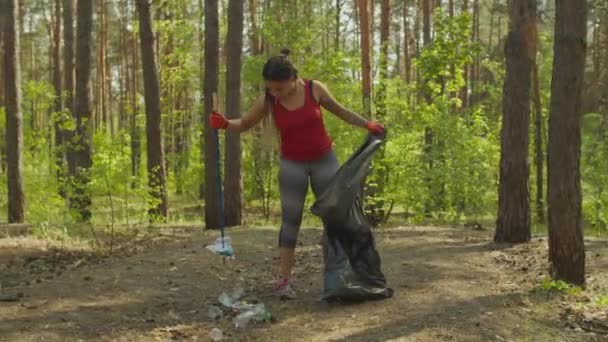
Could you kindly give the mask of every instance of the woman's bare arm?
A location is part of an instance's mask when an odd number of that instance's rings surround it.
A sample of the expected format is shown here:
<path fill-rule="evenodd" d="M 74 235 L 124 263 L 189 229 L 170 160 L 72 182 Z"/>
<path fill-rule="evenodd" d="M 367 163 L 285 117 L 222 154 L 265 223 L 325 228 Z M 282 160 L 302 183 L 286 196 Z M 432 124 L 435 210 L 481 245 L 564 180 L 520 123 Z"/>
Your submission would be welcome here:
<path fill-rule="evenodd" d="M 227 129 L 240 132 L 244 132 L 250 129 L 260 122 L 268 113 L 268 109 L 266 105 L 265 97 L 266 96 L 262 95 L 255 101 L 250 109 L 242 118 L 238 119 L 232 119 L 228 120 L 228 125 Z"/>
<path fill-rule="evenodd" d="M 315 85 L 314 89 L 320 104 L 325 108 L 343 120 L 348 123 L 356 126 L 365 127 L 367 120 L 363 117 L 356 113 L 346 108 L 335 100 L 328 88 L 322 83 L 316 80 L 313 84 Z"/>

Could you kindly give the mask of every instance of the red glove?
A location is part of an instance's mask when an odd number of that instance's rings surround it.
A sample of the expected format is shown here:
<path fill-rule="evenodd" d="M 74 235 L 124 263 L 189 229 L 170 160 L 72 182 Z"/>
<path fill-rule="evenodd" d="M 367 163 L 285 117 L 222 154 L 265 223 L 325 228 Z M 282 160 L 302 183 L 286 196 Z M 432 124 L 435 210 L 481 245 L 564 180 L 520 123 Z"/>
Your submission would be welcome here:
<path fill-rule="evenodd" d="M 227 129 L 229 124 L 228 119 L 224 116 L 218 112 L 212 111 L 210 117 L 210 124 L 213 129 Z"/>
<path fill-rule="evenodd" d="M 373 121 L 368 121 L 365 126 L 368 131 L 372 134 L 377 135 L 379 135 L 383 133 L 385 129 L 383 125 L 377 122 Z"/>

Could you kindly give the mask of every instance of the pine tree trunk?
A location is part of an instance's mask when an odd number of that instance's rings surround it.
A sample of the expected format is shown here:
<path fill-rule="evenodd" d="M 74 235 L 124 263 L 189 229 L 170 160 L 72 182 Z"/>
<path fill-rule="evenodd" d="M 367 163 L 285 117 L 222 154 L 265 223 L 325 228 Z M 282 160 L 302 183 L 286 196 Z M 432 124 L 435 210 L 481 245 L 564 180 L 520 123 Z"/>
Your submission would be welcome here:
<path fill-rule="evenodd" d="M 335 0 L 335 27 L 334 50 L 339 51 L 341 46 L 340 42 L 341 34 L 341 20 L 340 18 L 342 14 L 342 9 L 344 5 L 343 0 Z"/>
<path fill-rule="evenodd" d="M 73 178 L 74 189 L 70 199 L 70 207 L 78 212 L 80 221 L 89 221 L 92 215 L 89 208 L 91 201 L 87 188 L 89 181 L 89 170 L 92 164 L 91 155 L 91 135 L 90 126 L 91 112 L 90 89 L 91 67 L 91 44 L 93 9 L 92 0 L 78 0 L 77 5 L 77 29 L 76 50 L 74 110 L 73 115 L 76 122 L 76 129 L 70 145 L 69 151 L 73 158 L 68 158 L 70 174 Z"/>
<path fill-rule="evenodd" d="M 198 0 L 199 10 L 199 37 L 200 49 L 204 51 L 205 46 L 204 33 L 205 32 L 204 25 L 204 11 L 203 0 Z M 205 82 L 205 57 L 204 53 L 201 53 L 199 63 L 199 72 L 200 94 L 201 99 L 205 98 L 204 86 Z M 207 130 L 205 128 L 201 133 L 199 138 L 200 146 L 200 160 L 203 165 L 206 161 L 205 138 Z M 206 188 L 207 186 L 206 181 L 201 181 L 199 184 L 199 199 L 205 199 Z M 200 117 L 204 126 L 207 117 L 204 113 Z M 198 179 L 203 179 L 202 173 Z M 204 110 L 204 103 L 203 107 L 198 110 Z"/>
<path fill-rule="evenodd" d="M 130 40 L 131 46 L 131 54 L 132 62 L 131 71 L 132 75 L 131 80 L 131 108 L 132 112 L 130 118 L 131 151 L 131 170 L 133 178 L 132 188 L 136 187 L 141 165 L 141 157 L 142 153 L 141 148 L 141 134 L 140 127 L 138 123 L 137 116 L 139 114 L 138 95 L 140 87 L 139 68 L 139 59 L 137 43 L 137 35 L 135 30 L 133 30 Z M 137 22 L 137 12 L 134 7 L 132 7 L 133 23 Z"/>
<path fill-rule="evenodd" d="M 581 212 L 581 192 L 580 169 L 582 94 L 586 54 L 587 18 L 587 0 L 556 0 L 556 11 L 554 41 L 554 53 L 549 126 L 548 157 L 548 215 L 549 237 L 549 257 L 552 277 L 578 285 L 585 285 L 585 252 Z"/>
<path fill-rule="evenodd" d="M 53 29 L 53 47 L 52 62 L 53 60 L 52 74 L 53 84 L 55 92 L 55 97 L 53 107 L 56 116 L 54 120 L 54 151 L 56 171 L 57 176 L 60 181 L 63 176 L 63 166 L 64 156 L 62 144 L 62 135 L 61 122 L 57 116 L 61 112 L 62 106 L 62 95 L 61 62 L 60 49 L 61 51 L 61 0 L 54 0 L 55 19 Z"/>
<path fill-rule="evenodd" d="M 167 221 L 168 207 L 166 185 L 166 177 L 164 161 L 163 136 L 162 131 L 159 84 L 157 68 L 154 49 L 154 37 L 149 0 L 136 0 L 139 17 L 139 27 L 143 77 L 144 83 L 146 119 L 147 157 L 148 183 L 150 189 L 150 195 L 158 202 L 153 207 L 149 208 L 150 221 L 160 220 Z"/>
<path fill-rule="evenodd" d="M 498 4 L 498 0 L 493 0 L 492 4 L 490 8 L 490 23 L 489 27 L 488 44 L 488 50 L 491 54 L 493 51 L 493 37 L 494 31 L 495 17 L 497 9 Z"/>
<path fill-rule="evenodd" d="M 217 145 L 216 134 L 218 133 L 213 131 L 209 123 L 208 116 L 211 112 L 214 106 L 213 97 L 218 92 L 219 64 L 219 29 L 218 6 L 218 0 L 205 0 L 205 35 L 204 58 L 205 63 L 204 88 L 204 102 L 203 119 L 205 127 L 205 139 L 204 143 L 205 159 L 205 225 L 206 229 L 215 229 L 220 228 L 221 223 L 219 205 L 218 173 L 221 171 L 218 168 L 217 162 L 220 157 L 217 153 Z"/>
<path fill-rule="evenodd" d="M 241 73 L 243 37 L 243 23 L 244 19 L 243 8 L 243 2 L 240 0 L 230 0 L 228 4 L 228 23 L 227 42 L 228 40 L 226 55 L 227 59 L 226 72 L 226 115 L 232 119 L 240 118 L 241 106 Z M 233 226 L 241 225 L 242 221 L 242 205 L 243 201 L 242 194 L 241 155 L 241 147 L 240 132 L 226 132 L 225 161 L 225 206 L 226 226 Z"/>
<path fill-rule="evenodd" d="M 65 122 L 70 118 L 74 118 L 74 106 L 73 102 L 74 82 L 75 75 L 74 70 L 74 20 L 73 16 L 74 8 L 74 0 L 63 0 L 63 38 L 64 42 L 63 65 L 63 75 L 64 79 L 63 86 L 63 110 L 66 114 L 62 116 L 61 123 Z M 66 130 L 62 132 L 62 143 L 64 148 L 64 152 L 68 166 L 68 174 L 73 177 L 73 171 L 75 163 L 72 145 L 75 138 L 75 131 Z M 60 184 L 59 194 L 65 197 L 68 195 L 66 192 L 65 174 Z"/>
<path fill-rule="evenodd" d="M 541 224 L 545 222 L 544 203 L 544 160 L 542 132 L 543 128 L 542 108 L 541 104 L 539 78 L 538 71 L 538 63 L 534 62 L 533 79 L 534 103 L 534 111 L 535 115 L 534 120 L 534 138 L 535 154 L 536 176 L 536 203 L 537 221 Z"/>
<path fill-rule="evenodd" d="M 18 0 L 8 0 L 4 5 L 5 12 L 4 17 L 3 37 L 4 51 L 4 70 L 3 77 L 5 93 L 7 164 L 8 210 L 8 223 L 22 223 L 25 219 L 25 198 L 23 190 L 23 132 L 21 106 L 21 70 L 19 58 L 20 46 L 20 23 L 18 19 Z"/>
<path fill-rule="evenodd" d="M 465 112 L 469 105 L 469 78 L 470 74 L 469 72 L 470 68 L 470 64 L 465 64 L 463 68 L 463 74 L 464 84 L 460 91 L 461 108 Z M 462 13 L 469 13 L 469 0 L 463 0 Z"/>
<path fill-rule="evenodd" d="M 497 224 L 494 240 L 498 242 L 521 243 L 529 241 L 531 237 L 530 222 L 529 169 L 528 162 L 530 106 L 531 77 L 534 63 L 536 28 L 536 6 L 534 0 L 514 0 L 509 3 L 510 30 L 507 40 L 505 49 L 506 55 L 506 73 L 503 91 L 503 117 L 501 131 L 501 149 L 499 195 L 499 204 Z"/>
<path fill-rule="evenodd" d="M 471 67 L 471 91 L 475 96 L 480 80 L 480 57 L 478 54 L 474 59 L 473 63 Z M 473 42 L 479 44 L 480 42 L 479 29 L 480 31 L 479 12 L 479 0 L 473 0 Z M 471 100 L 471 104 L 475 103 Z"/>
<path fill-rule="evenodd" d="M 5 101 L 4 80 L 4 69 L 3 71 L 4 59 L 3 37 L 4 31 L 5 15 L 0 15 L 0 107 L 5 107 Z M 6 169 L 6 135 L 5 137 L 6 130 L 0 130 L 0 172 L 5 175 Z M 6 3 L 0 1 L 0 13 L 6 13 Z"/>
<path fill-rule="evenodd" d="M 372 0 L 358 0 L 359 19 L 361 32 L 360 36 L 361 46 L 362 76 L 363 114 L 368 118 L 371 118 L 371 94 L 372 90 L 371 77 L 371 27 L 370 7 L 371 9 L 370 1 Z"/>
<path fill-rule="evenodd" d="M 410 0 L 404 0 L 403 7 L 403 28 L 404 32 L 403 43 L 403 47 L 404 71 L 405 80 L 408 85 L 411 81 L 411 62 L 410 49 L 411 51 L 410 42 L 411 36 L 409 24 L 409 12 Z"/>

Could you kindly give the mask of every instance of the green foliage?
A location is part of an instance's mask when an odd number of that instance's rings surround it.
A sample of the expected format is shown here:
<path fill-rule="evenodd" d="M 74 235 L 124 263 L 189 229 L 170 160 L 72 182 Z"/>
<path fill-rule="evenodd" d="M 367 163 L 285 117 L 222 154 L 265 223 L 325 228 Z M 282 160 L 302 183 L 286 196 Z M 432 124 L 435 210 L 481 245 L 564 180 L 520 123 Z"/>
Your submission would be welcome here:
<path fill-rule="evenodd" d="M 608 295 L 599 295 L 595 300 L 594 302 L 596 306 L 603 308 L 608 308 Z"/>
<path fill-rule="evenodd" d="M 594 229 L 597 235 L 605 234 L 608 228 L 608 176 L 605 171 L 608 169 L 608 135 L 606 132 L 606 118 L 599 114 L 592 114 L 587 114 L 583 117 L 582 136 L 582 149 L 581 168 L 582 188 L 584 194 L 583 199 L 583 216 L 587 224 Z"/>
<path fill-rule="evenodd" d="M 580 287 L 572 285 L 562 280 L 553 280 L 549 278 L 545 278 L 537 288 L 538 290 L 551 293 L 558 293 L 570 295 L 577 295 L 583 291 Z"/>

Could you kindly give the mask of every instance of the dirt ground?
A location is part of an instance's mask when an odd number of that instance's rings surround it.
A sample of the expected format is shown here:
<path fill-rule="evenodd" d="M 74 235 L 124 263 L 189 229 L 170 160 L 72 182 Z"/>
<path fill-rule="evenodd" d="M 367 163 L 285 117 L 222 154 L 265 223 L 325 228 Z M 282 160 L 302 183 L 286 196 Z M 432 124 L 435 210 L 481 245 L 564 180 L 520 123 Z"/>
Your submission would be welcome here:
<path fill-rule="evenodd" d="M 546 238 L 536 237 L 529 244 L 512 247 L 493 245 L 490 230 L 475 230 L 469 227 L 395 227 L 376 230 L 375 235 L 388 285 L 395 290 L 394 297 L 386 300 L 356 304 L 327 304 L 320 302 L 323 264 L 319 242 L 320 229 L 302 229 L 294 278 L 298 291 L 297 300 L 282 301 L 270 295 L 275 276 L 277 230 L 268 228 L 240 228 L 230 230 L 237 258 L 224 262 L 204 248 L 218 233 L 181 229 L 170 229 L 117 249 L 111 257 L 102 257 L 82 247 L 53 244 L 32 238 L 0 238 L 0 341 L 210 341 L 210 330 L 221 329 L 225 341 L 587 341 L 608 341 L 608 303 L 599 301 L 608 291 L 608 241 L 593 239 L 587 241 L 588 287 L 579 295 L 539 289 L 546 275 Z M 229 311 L 224 319 L 214 321 L 208 317 L 208 306 L 217 304 L 220 293 L 239 287 L 244 289 L 249 300 L 263 302 L 274 317 L 271 322 L 253 322 L 244 329 L 234 328 Z"/>

